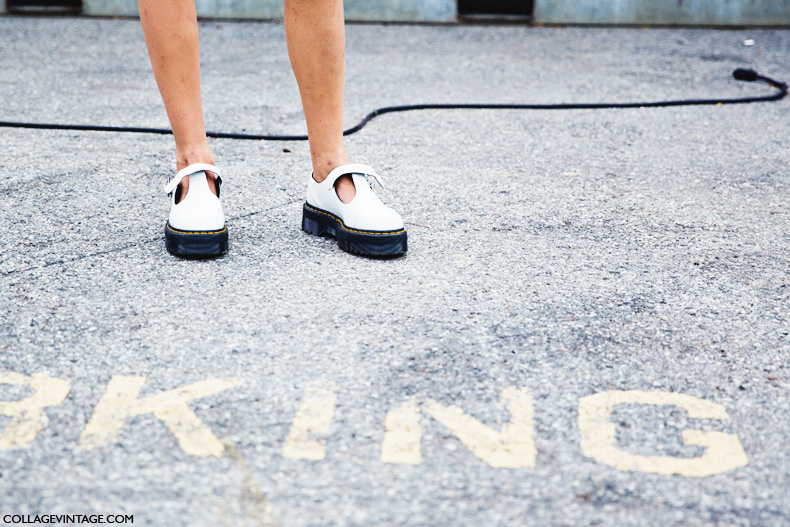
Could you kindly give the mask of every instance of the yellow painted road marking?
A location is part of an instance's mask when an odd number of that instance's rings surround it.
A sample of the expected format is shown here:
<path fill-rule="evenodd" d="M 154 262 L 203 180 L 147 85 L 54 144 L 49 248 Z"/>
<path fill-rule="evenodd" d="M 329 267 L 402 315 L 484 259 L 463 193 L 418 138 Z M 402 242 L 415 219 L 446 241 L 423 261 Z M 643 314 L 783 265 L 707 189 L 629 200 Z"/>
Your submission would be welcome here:
<path fill-rule="evenodd" d="M 419 410 L 416 396 L 389 411 L 385 420 L 385 435 L 382 444 L 381 461 L 385 463 L 414 464 L 420 464 L 422 460 L 420 444 L 422 429 L 419 423 Z"/>
<path fill-rule="evenodd" d="M 534 468 L 537 453 L 533 436 L 533 406 L 530 392 L 524 388 L 509 387 L 501 391 L 500 398 L 509 401 L 507 407 L 512 419 L 500 431 L 496 431 L 464 413 L 462 409 L 457 407 L 445 407 L 434 401 L 428 401 L 425 405 L 426 412 L 453 432 L 463 444 L 471 450 L 473 454 L 491 466 L 497 468 Z"/>
<path fill-rule="evenodd" d="M 24 447 L 33 441 L 38 433 L 43 427 L 46 420 L 44 408 L 60 404 L 70 391 L 70 384 L 64 380 L 47 376 L 43 374 L 35 374 L 31 377 L 14 372 L 2 372 L 0 376 L 0 384 L 23 385 L 31 388 L 36 392 L 28 397 L 15 401 L 6 401 L 0 402 L 0 414 L 12 418 L 0 437 L 0 450 Z"/>
<path fill-rule="evenodd" d="M 729 418 L 724 406 L 681 393 L 635 391 L 607 391 L 584 397 L 579 402 L 578 424 L 581 434 L 581 449 L 586 456 L 623 471 L 629 470 L 668 475 L 675 474 L 700 477 L 723 473 L 748 464 L 748 458 L 738 437 L 734 435 L 712 431 L 682 430 L 682 438 L 686 444 L 708 447 L 704 455 L 693 458 L 682 458 L 667 456 L 649 456 L 630 454 L 616 447 L 616 425 L 609 420 L 613 407 L 617 404 L 672 405 L 685 410 L 691 419 L 708 419 L 725 420 Z"/>
<path fill-rule="evenodd" d="M 287 439 L 282 451 L 283 456 L 290 459 L 300 459 L 321 460 L 325 458 L 325 445 L 329 434 L 334 413 L 337 396 L 337 385 L 333 382 L 327 382 L 315 381 L 306 387 L 303 398 L 294 419 Z"/>
<path fill-rule="evenodd" d="M 224 447 L 221 442 L 187 405 L 190 401 L 215 394 L 241 384 L 237 379 L 210 379 L 141 399 L 136 398 L 147 378 L 139 376 L 113 376 L 108 385 L 105 393 L 97 405 L 90 420 L 81 434 L 80 443 L 81 447 L 93 447 L 115 441 L 125 423 L 129 418 L 150 413 L 165 423 L 177 439 L 183 451 L 194 456 L 221 456 Z"/>

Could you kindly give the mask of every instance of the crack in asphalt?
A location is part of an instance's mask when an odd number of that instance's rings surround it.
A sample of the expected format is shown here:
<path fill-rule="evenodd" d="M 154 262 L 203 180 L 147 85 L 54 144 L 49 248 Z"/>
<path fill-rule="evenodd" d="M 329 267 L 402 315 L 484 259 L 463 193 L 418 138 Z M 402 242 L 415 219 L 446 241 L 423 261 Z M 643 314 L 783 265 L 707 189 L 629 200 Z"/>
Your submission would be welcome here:
<path fill-rule="evenodd" d="M 156 238 L 132 243 L 121 246 L 82 255 L 70 258 L 64 258 L 42 264 L 42 265 L 0 272 L 0 274 L 3 278 L 22 273 L 43 269 L 54 266 L 63 265 L 105 255 L 118 253 L 136 247 L 144 246 L 153 243 L 160 242 L 162 238 L 158 237 Z M 230 221 L 245 219 L 263 213 L 288 206 L 294 203 L 300 202 L 302 198 L 295 198 L 283 203 L 263 210 L 255 211 L 227 218 Z"/>

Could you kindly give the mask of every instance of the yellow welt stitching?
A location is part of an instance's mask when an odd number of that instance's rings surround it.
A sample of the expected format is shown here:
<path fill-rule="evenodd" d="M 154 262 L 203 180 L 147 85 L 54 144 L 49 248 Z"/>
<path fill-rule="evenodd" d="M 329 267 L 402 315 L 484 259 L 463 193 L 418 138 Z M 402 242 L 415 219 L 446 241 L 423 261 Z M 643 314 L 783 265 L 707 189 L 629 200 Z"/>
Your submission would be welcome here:
<path fill-rule="evenodd" d="M 175 229 L 168 224 L 167 223 L 167 228 L 173 232 L 177 233 L 190 234 L 219 234 L 224 232 L 227 230 L 227 226 L 221 230 L 217 231 L 187 231 L 179 230 Z"/>
<path fill-rule="evenodd" d="M 332 214 L 313 207 L 308 204 L 305 204 L 309 209 L 315 212 L 326 215 L 338 222 L 344 230 L 351 232 L 363 234 L 378 235 L 387 235 L 403 233 L 405 232 L 405 228 L 397 231 L 386 232 L 366 231 L 362 231 L 351 229 L 345 226 L 341 220 Z"/>

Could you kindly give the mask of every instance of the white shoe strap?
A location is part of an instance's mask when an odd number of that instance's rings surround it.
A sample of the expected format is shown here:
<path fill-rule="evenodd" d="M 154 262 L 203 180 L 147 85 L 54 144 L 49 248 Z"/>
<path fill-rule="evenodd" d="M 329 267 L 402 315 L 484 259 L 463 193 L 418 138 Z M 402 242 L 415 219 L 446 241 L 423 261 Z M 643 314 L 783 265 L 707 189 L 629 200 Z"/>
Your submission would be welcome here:
<path fill-rule="evenodd" d="M 383 189 L 384 187 L 383 181 L 380 175 L 378 175 L 374 169 L 369 166 L 362 164 L 346 164 L 338 167 L 332 170 L 327 177 L 324 184 L 328 185 L 330 187 L 334 186 L 335 181 L 341 176 L 349 174 L 357 174 L 374 178 Z"/>
<path fill-rule="evenodd" d="M 174 177 L 168 181 L 164 188 L 165 193 L 169 194 L 174 191 L 181 181 L 186 177 L 201 171 L 208 171 L 213 172 L 216 176 L 218 181 L 221 182 L 220 174 L 217 168 L 213 165 L 205 163 L 195 163 L 186 167 L 178 172 L 175 177 Z"/>

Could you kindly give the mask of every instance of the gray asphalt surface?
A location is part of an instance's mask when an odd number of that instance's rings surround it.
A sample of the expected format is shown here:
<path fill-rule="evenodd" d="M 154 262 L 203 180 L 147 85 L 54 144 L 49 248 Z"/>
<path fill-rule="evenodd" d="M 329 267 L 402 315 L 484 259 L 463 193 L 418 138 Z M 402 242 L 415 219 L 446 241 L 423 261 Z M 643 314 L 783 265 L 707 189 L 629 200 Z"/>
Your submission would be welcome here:
<path fill-rule="evenodd" d="M 210 141 L 225 178 L 223 201 L 231 234 L 231 251 L 221 260 L 187 261 L 170 257 L 162 241 L 168 203 L 160 188 L 174 167 L 172 138 L 157 135 L 0 129 L 0 370 L 62 379 L 71 388 L 66 398 L 37 414 L 0 403 L 6 440 L 14 420 L 43 425 L 26 444 L 0 445 L 0 514 L 133 514 L 135 525 L 747 526 L 790 525 L 790 139 L 790 102 L 751 105 L 595 111 L 431 111 L 383 116 L 347 141 L 352 159 L 376 166 L 389 186 L 378 194 L 403 214 L 410 235 L 408 255 L 394 260 L 369 260 L 342 253 L 331 239 L 311 238 L 299 229 L 310 156 L 305 142 Z M 731 70 L 744 66 L 789 81 L 790 31 L 766 30 L 349 25 L 347 59 L 347 125 L 378 106 L 425 102 L 600 102 L 764 94 L 768 88 L 731 80 Z M 0 120 L 167 127 L 137 20 L 2 18 L 0 26 Z M 305 131 L 280 23 L 201 23 L 205 111 L 209 130 L 299 133 Z M 684 430 L 717 431 L 739 439 L 749 463 L 706 476 L 655 473 L 597 459 L 581 449 L 580 400 L 597 392 L 680 393 L 723 406 L 730 419 L 696 419 L 677 405 L 619 404 L 603 418 L 617 425 L 615 448 L 626 456 L 696 459 L 707 451 L 684 440 Z M 224 448 L 219 456 L 191 455 L 157 414 L 126 417 L 117 437 L 92 448 L 79 442 L 113 376 L 145 376 L 140 399 L 209 379 L 234 378 L 240 384 L 188 404 Z M 496 432 L 512 418 L 499 393 L 508 386 L 530 390 L 534 409 L 534 466 L 495 468 L 482 459 L 425 408 L 454 406 Z M 311 431 L 325 451 L 324 460 L 291 459 L 282 455 L 305 391 L 316 382 L 337 394 L 329 432 Z M 421 463 L 382 463 L 386 414 L 414 397 L 420 406 Z M 27 400 L 36 391 L 27 385 L 2 384 L 0 400 Z M 714 471 L 733 458 L 710 449 Z"/>

